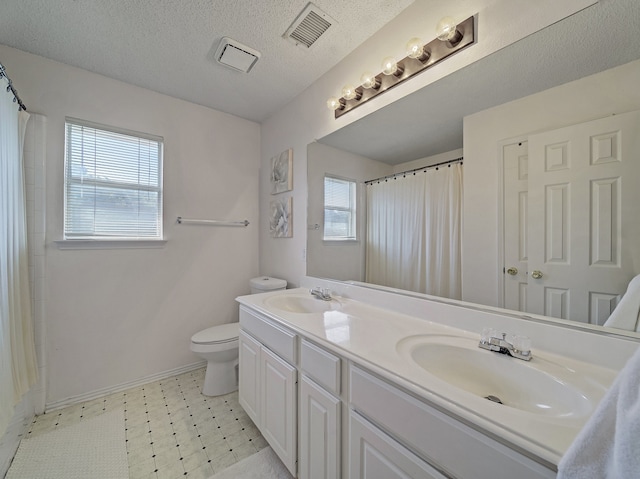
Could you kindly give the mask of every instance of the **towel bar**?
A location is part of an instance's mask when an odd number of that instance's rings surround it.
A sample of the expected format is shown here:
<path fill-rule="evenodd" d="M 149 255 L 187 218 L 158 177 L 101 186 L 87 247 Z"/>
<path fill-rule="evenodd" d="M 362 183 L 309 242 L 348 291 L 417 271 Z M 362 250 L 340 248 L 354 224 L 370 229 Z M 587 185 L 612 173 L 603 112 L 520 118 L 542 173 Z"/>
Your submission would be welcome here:
<path fill-rule="evenodd" d="M 238 221 L 221 221 L 217 220 L 197 219 L 189 219 L 178 216 L 177 219 L 177 223 L 180 224 L 208 225 L 213 226 L 247 226 L 250 224 L 248 220 Z"/>

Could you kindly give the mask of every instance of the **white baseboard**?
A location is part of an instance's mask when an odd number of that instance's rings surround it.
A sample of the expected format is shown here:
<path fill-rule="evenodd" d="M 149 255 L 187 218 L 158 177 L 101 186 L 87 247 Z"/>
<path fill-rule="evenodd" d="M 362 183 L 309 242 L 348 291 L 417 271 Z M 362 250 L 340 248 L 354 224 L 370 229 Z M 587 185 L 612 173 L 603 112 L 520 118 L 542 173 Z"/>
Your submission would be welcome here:
<path fill-rule="evenodd" d="M 147 376 L 142 378 L 117 385 L 92 391 L 90 392 L 56 401 L 45 404 L 45 411 L 48 412 L 77 404 L 95 399 L 126 390 L 152 382 L 192 371 L 206 366 L 206 361 L 199 362 Z"/>

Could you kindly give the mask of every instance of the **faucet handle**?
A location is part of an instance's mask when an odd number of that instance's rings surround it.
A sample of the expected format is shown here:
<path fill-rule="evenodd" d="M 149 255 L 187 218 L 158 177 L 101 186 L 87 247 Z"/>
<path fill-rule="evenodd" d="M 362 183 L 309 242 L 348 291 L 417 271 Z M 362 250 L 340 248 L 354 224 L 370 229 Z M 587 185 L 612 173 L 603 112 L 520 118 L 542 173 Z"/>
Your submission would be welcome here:
<path fill-rule="evenodd" d="M 530 338 L 523 336 L 517 335 L 513 337 L 512 345 L 515 349 L 523 353 L 527 353 L 530 352 L 532 343 Z"/>
<path fill-rule="evenodd" d="M 481 342 L 485 343 L 489 343 L 490 342 L 492 338 L 494 338 L 498 337 L 498 332 L 494 329 L 489 327 L 485 327 L 482 331 L 481 336 Z"/>

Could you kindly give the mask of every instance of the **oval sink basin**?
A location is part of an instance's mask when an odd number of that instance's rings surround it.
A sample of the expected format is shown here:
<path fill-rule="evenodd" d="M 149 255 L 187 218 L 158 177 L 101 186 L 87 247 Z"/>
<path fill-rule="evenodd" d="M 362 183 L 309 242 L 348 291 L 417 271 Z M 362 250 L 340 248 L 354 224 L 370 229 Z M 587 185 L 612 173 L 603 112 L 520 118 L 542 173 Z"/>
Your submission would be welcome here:
<path fill-rule="evenodd" d="M 425 336 L 408 337 L 400 341 L 397 347 L 399 352 L 428 373 L 451 385 L 485 399 L 526 412 L 550 416 L 581 416 L 591 412 L 603 393 L 580 374 L 555 362 L 536 356 L 535 349 L 533 359 L 528 362 L 497 353 L 478 348 L 476 340 L 463 337 L 439 335 Z"/>
<path fill-rule="evenodd" d="M 327 311 L 335 310 L 340 308 L 340 304 L 337 300 L 333 299 L 329 301 L 320 300 L 311 296 L 293 295 L 284 294 L 271 297 L 264 302 L 266 306 L 275 308 L 284 311 L 292 313 L 321 313 Z"/>

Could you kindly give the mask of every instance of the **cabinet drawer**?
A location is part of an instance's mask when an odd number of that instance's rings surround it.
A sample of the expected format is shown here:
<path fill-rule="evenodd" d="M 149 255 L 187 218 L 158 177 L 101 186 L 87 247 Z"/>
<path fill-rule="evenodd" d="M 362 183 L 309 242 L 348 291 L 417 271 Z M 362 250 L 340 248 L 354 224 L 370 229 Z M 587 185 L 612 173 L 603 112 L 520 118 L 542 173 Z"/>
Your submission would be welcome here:
<path fill-rule="evenodd" d="M 261 343 L 287 361 L 292 364 L 296 364 L 296 354 L 297 350 L 296 343 L 296 334 L 282 328 L 270 320 L 250 311 L 243 306 L 240 306 L 240 324 L 243 329 L 249 333 Z"/>
<path fill-rule="evenodd" d="M 301 368 L 306 374 L 328 390 L 336 395 L 340 395 L 340 358 L 308 341 L 303 339 L 301 343 Z"/>
<path fill-rule="evenodd" d="M 556 473 L 541 464 L 494 440 L 359 368 L 350 366 L 350 399 L 353 408 L 378 425 L 412 450 L 451 476 L 463 479 L 494 479 L 498 477 L 514 477 L 525 479 L 556 478 Z M 464 451 L 464 457 L 460 457 L 460 451 Z"/>
<path fill-rule="evenodd" d="M 366 479 L 373 476 L 388 479 L 447 479 L 442 474 L 373 425 L 356 412 L 351 411 L 349 418 L 349 478 L 354 479 Z"/>

